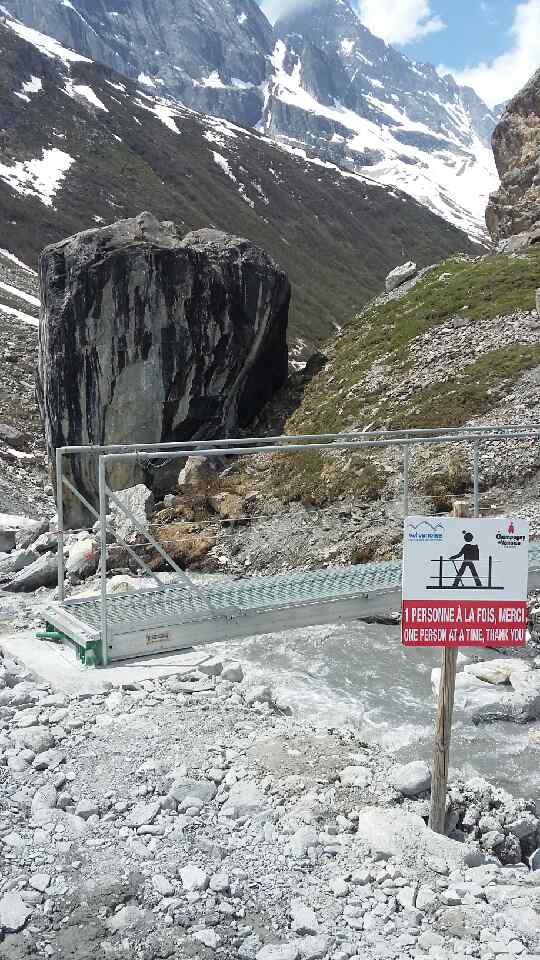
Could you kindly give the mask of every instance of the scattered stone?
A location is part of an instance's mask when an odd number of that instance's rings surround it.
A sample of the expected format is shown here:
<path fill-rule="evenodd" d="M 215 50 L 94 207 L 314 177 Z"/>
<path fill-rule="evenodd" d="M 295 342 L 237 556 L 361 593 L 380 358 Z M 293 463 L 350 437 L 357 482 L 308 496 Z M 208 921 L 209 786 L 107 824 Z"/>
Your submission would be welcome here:
<path fill-rule="evenodd" d="M 14 891 L 11 891 L 4 894 L 0 901 L 0 929 L 3 929 L 7 933 L 16 933 L 23 929 L 31 912 L 19 893 Z"/>
<path fill-rule="evenodd" d="M 385 287 L 387 293 L 391 292 L 415 276 L 417 272 L 417 265 L 410 261 L 402 265 L 397 267 L 386 276 Z"/>
<path fill-rule="evenodd" d="M 52 587 L 56 585 L 58 576 L 57 559 L 53 553 L 46 553 L 27 566 L 19 572 L 10 580 L 8 588 L 10 592 L 29 592 L 34 591 L 42 587 Z"/>
<path fill-rule="evenodd" d="M 134 486 L 115 492 L 115 496 L 119 502 L 129 510 L 139 528 L 146 533 L 149 528 L 149 520 L 155 508 L 155 501 L 153 493 L 144 484 L 140 483 Z M 120 538 L 127 542 L 133 541 L 138 535 L 137 530 L 132 521 L 113 500 L 111 507 L 116 532 Z"/>
<path fill-rule="evenodd" d="M 174 893 L 174 886 L 168 878 L 160 874 L 152 876 L 152 883 L 155 890 L 161 897 L 171 897 Z"/>
<path fill-rule="evenodd" d="M 51 881 L 51 877 L 50 874 L 42 873 L 38 873 L 32 875 L 29 880 L 29 886 L 33 889 L 41 893 L 45 892 L 49 886 Z"/>
<path fill-rule="evenodd" d="M 99 815 L 99 806 L 97 802 L 86 799 L 80 799 L 76 806 L 75 811 L 76 816 L 86 820 L 93 816 Z"/>
<path fill-rule="evenodd" d="M 150 802 L 142 802 L 136 805 L 127 818 L 127 825 L 138 828 L 142 826 L 152 824 L 159 812 L 160 812 L 161 806 L 159 801 L 154 801 Z"/>
<path fill-rule="evenodd" d="M 209 882 L 208 874 L 204 870 L 193 864 L 188 864 L 180 870 L 179 873 L 184 889 L 189 892 L 207 889 Z"/>
<path fill-rule="evenodd" d="M 336 897 L 346 897 L 349 892 L 349 885 L 347 881 L 342 878 L 338 877 L 330 880 L 330 888 Z"/>
<path fill-rule="evenodd" d="M 288 944 L 267 944 L 257 953 L 256 960 L 297 960 L 300 954 L 299 947 L 295 944 L 292 943 Z"/>
<path fill-rule="evenodd" d="M 216 873 L 211 878 L 209 884 L 210 889 L 214 892 L 221 893 L 228 893 L 230 886 L 230 879 L 228 873 Z"/>
<path fill-rule="evenodd" d="M 197 931 L 193 934 L 193 938 L 208 948 L 214 950 L 218 947 L 221 942 L 221 937 L 212 929 L 202 929 L 204 930 Z"/>
<path fill-rule="evenodd" d="M 314 911 L 301 900 L 293 900 L 291 903 L 291 910 L 292 930 L 299 935 L 316 935 L 319 931 L 319 925 Z"/>
<path fill-rule="evenodd" d="M 230 682 L 241 683 L 244 678 L 243 670 L 240 664 L 236 663 L 224 663 L 221 678 Z"/>
<path fill-rule="evenodd" d="M 348 766 L 340 773 L 340 781 L 343 786 L 352 786 L 361 788 L 365 788 L 371 783 L 372 777 L 370 770 L 368 768 L 360 766 Z"/>
<path fill-rule="evenodd" d="M 234 784 L 231 787 L 227 802 L 223 805 L 222 810 L 223 815 L 236 819 L 245 816 L 251 816 L 262 811 L 265 806 L 265 798 L 255 781 L 244 780 Z"/>
<path fill-rule="evenodd" d="M 316 830 L 312 827 L 308 826 L 298 828 L 291 838 L 290 844 L 291 852 L 295 858 L 300 859 L 306 856 L 310 848 L 316 847 L 318 843 L 318 835 Z"/>
<path fill-rule="evenodd" d="M 422 761 L 415 761 L 398 767 L 393 772 L 392 777 L 392 781 L 395 788 L 406 797 L 415 797 L 429 790 L 431 786 L 431 773 L 430 769 L 426 763 Z"/>

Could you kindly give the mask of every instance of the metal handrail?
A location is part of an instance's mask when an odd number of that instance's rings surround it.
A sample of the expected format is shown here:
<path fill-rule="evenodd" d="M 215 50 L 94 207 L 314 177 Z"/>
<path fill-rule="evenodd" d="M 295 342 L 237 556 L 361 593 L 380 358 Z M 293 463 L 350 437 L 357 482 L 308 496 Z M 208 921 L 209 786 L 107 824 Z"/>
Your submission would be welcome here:
<path fill-rule="evenodd" d="M 466 442 L 473 447 L 473 489 L 474 515 L 478 517 L 480 509 L 480 445 L 518 439 L 540 439 L 540 425 L 490 425 L 467 427 L 406 429 L 391 431 L 374 431 L 311 435 L 288 435 L 276 437 L 250 438 L 142 444 L 61 447 L 56 450 L 58 505 L 58 590 L 60 603 L 64 598 L 63 515 L 63 489 L 65 481 L 84 504 L 88 503 L 63 475 L 63 457 L 78 454 L 98 456 L 99 496 L 99 513 L 101 548 L 100 574 L 101 586 L 101 623 L 102 661 L 105 666 L 108 659 L 107 642 L 108 628 L 106 583 L 107 567 L 107 503 L 109 496 L 133 520 L 137 529 L 156 547 L 155 539 L 140 527 L 129 512 L 109 488 L 106 481 L 106 468 L 110 463 L 139 460 L 142 455 L 146 461 L 192 457 L 248 456 L 263 453 L 351 450 L 395 446 L 403 449 L 403 514 L 407 516 L 409 505 L 409 463 L 410 447 L 414 445 L 431 445 Z M 160 544 L 159 552 L 182 577 L 190 583 L 195 592 L 204 594 L 177 565 Z"/>

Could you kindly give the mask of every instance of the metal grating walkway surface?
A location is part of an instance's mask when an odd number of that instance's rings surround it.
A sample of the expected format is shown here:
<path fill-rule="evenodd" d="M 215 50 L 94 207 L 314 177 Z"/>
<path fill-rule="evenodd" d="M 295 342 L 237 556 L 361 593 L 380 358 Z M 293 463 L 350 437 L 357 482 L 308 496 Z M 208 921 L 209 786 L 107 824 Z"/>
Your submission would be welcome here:
<path fill-rule="evenodd" d="M 183 583 L 176 581 L 162 587 L 107 596 L 107 661 L 121 660 L 215 642 L 352 619 L 388 610 L 390 605 L 399 603 L 402 572 L 400 560 L 310 571 L 294 571 L 280 575 L 252 577 L 197 587 L 193 592 Z M 60 631 L 63 638 L 75 644 L 81 659 L 88 664 L 88 652 L 101 650 L 101 597 L 92 596 L 50 605 L 46 612 L 47 621 Z M 540 541 L 530 544 L 529 563 L 529 589 L 540 588 Z"/>
<path fill-rule="evenodd" d="M 172 584 L 157 590 L 142 590 L 136 593 L 113 595 L 107 597 L 107 613 L 110 626 L 142 622 L 159 618 L 172 619 L 178 623 L 186 623 L 215 617 L 240 615 L 244 612 L 257 613 L 343 599 L 361 598 L 367 594 L 399 589 L 401 582 L 401 561 L 390 561 L 355 566 L 242 579 L 205 587 L 203 591 L 209 602 L 205 604 L 203 596 L 191 593 L 185 586 Z M 81 601 L 66 601 L 63 606 L 92 630 L 100 631 L 101 610 L 99 597 Z"/>

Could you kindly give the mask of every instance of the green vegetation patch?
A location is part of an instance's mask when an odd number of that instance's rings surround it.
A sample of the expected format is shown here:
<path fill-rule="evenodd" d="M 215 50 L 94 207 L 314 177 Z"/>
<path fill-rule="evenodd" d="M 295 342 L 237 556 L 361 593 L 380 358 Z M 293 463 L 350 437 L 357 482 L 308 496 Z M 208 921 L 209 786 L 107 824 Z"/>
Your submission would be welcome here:
<path fill-rule="evenodd" d="M 534 248 L 518 256 L 491 256 L 469 260 L 459 257 L 445 261 L 432 270 L 401 299 L 369 307 L 352 321 L 327 349 L 331 362 L 307 387 L 302 404 L 288 422 L 286 433 L 338 432 L 353 424 L 359 427 L 457 425 L 485 411 L 490 401 L 487 390 L 499 390 L 503 380 L 509 386 L 524 370 L 539 363 L 537 348 L 517 345 L 491 352 L 473 363 L 461 368 L 453 380 L 417 391 L 404 408 L 403 403 L 384 403 L 385 387 L 378 385 L 371 367 L 376 360 L 383 363 L 387 382 L 389 370 L 393 381 L 405 380 L 410 367 L 409 348 L 412 342 L 427 331 L 460 316 L 480 322 L 521 311 L 534 310 L 536 289 L 540 286 L 540 251 Z"/>
<path fill-rule="evenodd" d="M 414 370 L 409 348 L 416 338 L 458 316 L 480 323 L 535 308 L 535 293 L 540 284 L 540 249 L 533 248 L 517 256 L 489 256 L 473 259 L 455 257 L 438 265 L 401 299 L 369 307 L 358 316 L 325 348 L 330 362 L 306 387 L 302 403 L 286 425 L 286 434 L 336 433 L 350 428 L 368 429 L 458 426 L 489 411 L 500 398 L 509 393 L 523 372 L 540 364 L 540 344 L 511 344 L 490 351 L 471 362 L 462 364 L 442 383 L 423 385 L 416 358 Z M 374 460 L 365 468 L 365 493 L 360 479 L 350 467 L 325 454 L 309 453 L 292 461 L 289 473 L 277 460 L 274 474 L 275 492 L 282 497 L 327 502 L 342 495 L 378 497 L 384 485 L 384 473 Z M 464 479 L 450 474 L 434 478 L 435 487 L 425 492 L 440 504 L 463 491 Z M 404 388 L 414 385 L 405 398 L 388 395 L 388 384 L 403 384 Z"/>

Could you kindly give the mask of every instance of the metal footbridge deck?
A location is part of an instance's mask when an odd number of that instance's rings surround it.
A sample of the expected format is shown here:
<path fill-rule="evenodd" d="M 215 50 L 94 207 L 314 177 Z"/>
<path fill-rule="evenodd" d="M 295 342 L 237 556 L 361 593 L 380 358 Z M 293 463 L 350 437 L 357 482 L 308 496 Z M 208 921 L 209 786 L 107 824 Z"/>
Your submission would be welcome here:
<path fill-rule="evenodd" d="M 174 650 L 230 639 L 358 618 L 386 608 L 401 589 L 401 564 L 398 560 L 354 566 L 228 581 L 204 587 L 204 594 L 194 594 L 186 585 L 174 583 L 160 588 L 107 596 L 108 643 L 108 661 Z M 67 600 L 62 604 L 53 604 L 45 611 L 48 622 L 81 649 L 81 658 L 86 662 L 90 650 L 98 651 L 101 643 L 101 597 Z"/>
<path fill-rule="evenodd" d="M 310 626 L 362 619 L 374 614 L 393 612 L 400 600 L 402 566 L 399 560 L 353 566 L 224 581 L 204 588 L 204 595 L 194 594 L 183 584 L 172 583 L 159 589 L 142 589 L 137 592 L 107 595 L 107 642 L 108 662 L 187 648 L 211 643 Z M 91 663 L 100 657 L 102 617 L 101 597 L 95 596 L 50 605 L 46 612 L 48 622 L 77 648 L 81 661 Z M 529 589 L 540 586 L 540 542 L 529 546 Z"/>
<path fill-rule="evenodd" d="M 359 619 L 396 610 L 401 590 L 401 560 L 389 561 L 221 581 L 202 585 L 192 581 L 180 568 L 107 484 L 107 469 L 121 462 L 140 463 L 141 455 L 148 463 L 166 458 L 245 456 L 254 454 L 314 450 L 372 452 L 373 448 L 398 447 L 403 453 L 403 517 L 409 514 L 409 456 L 412 445 L 460 443 L 460 452 L 469 445 L 472 465 L 473 515 L 480 516 L 480 445 L 514 442 L 531 444 L 540 439 L 540 427 L 493 426 L 299 437 L 288 437 L 124 446 L 59 448 L 56 453 L 58 524 L 58 602 L 51 603 L 45 611 L 47 629 L 42 636 L 70 643 L 86 665 L 97 665 L 227 640 L 322 624 Z M 81 598 L 64 599 L 64 487 L 99 521 L 101 547 L 99 595 Z M 111 533 L 155 583 L 155 587 L 128 593 L 107 593 L 107 544 Z M 123 512 L 136 532 L 146 539 L 175 572 L 175 581 L 164 584 L 129 544 L 110 529 L 107 518 L 110 503 Z M 64 473 L 64 457 L 91 455 L 98 458 L 99 513 Z M 529 589 L 540 586 L 540 543 L 531 543 L 529 558 Z"/>

